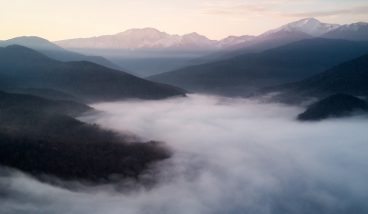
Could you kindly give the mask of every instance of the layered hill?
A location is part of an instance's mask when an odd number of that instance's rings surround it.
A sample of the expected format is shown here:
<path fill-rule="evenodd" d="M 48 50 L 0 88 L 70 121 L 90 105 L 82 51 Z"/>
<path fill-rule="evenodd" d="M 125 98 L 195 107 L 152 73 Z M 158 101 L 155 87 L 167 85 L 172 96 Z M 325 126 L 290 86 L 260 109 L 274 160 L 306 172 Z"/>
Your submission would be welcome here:
<path fill-rule="evenodd" d="M 133 179 L 139 179 L 139 175 L 149 168 L 155 162 L 170 157 L 170 152 L 157 142 L 150 142 L 144 143 L 132 136 L 127 136 L 103 129 L 95 125 L 87 124 L 72 118 L 92 109 L 85 105 L 72 102 L 58 101 L 53 101 L 33 96 L 0 92 L 0 165 L 17 169 L 41 179 L 50 176 L 65 180 L 73 180 L 97 183 L 112 182 L 116 179 L 128 178 Z"/>
<path fill-rule="evenodd" d="M 330 31 L 323 35 L 323 37 L 328 38 L 338 39 L 342 39 L 356 41 L 368 41 L 368 23 L 360 22 L 356 23 L 344 25 L 343 25 L 335 29 Z"/>
<path fill-rule="evenodd" d="M 18 37 L 4 41 L 0 41 L 0 47 L 6 47 L 12 45 L 18 45 L 30 48 L 39 52 L 53 59 L 66 62 L 75 61 L 88 61 L 105 66 L 110 68 L 117 69 L 121 69 L 120 67 L 108 60 L 100 56 L 89 56 L 77 53 L 77 52 L 70 51 L 60 47 L 57 45 L 45 39 L 39 37 L 31 36 L 24 36 L 22 37 Z"/>
<path fill-rule="evenodd" d="M 325 23 L 313 18 L 306 18 L 289 23 L 255 36 L 249 35 L 231 36 L 218 40 L 213 40 L 197 33 L 193 33 L 182 35 L 171 34 L 152 28 L 132 29 L 112 35 L 106 35 L 87 38 L 81 38 L 56 41 L 55 43 L 65 48 L 86 54 L 103 56 L 136 75 L 144 77 L 175 70 L 185 67 L 228 59 L 244 54 L 251 53 L 257 53 L 286 45 L 295 42 L 307 39 L 318 38 L 324 38 L 360 41 L 366 40 L 367 36 L 364 29 L 364 23 L 356 23 L 348 25 L 342 25 Z M 361 26 L 361 30 L 356 30 L 357 26 Z M 341 31 L 345 33 L 336 33 Z"/>
<path fill-rule="evenodd" d="M 0 48 L 0 88 L 7 90 L 11 90 L 15 88 L 41 88 L 52 89 L 63 92 L 88 101 L 107 101 L 130 98 L 155 99 L 166 98 L 172 96 L 180 96 L 184 95 L 184 91 L 174 87 L 145 80 L 139 78 L 124 72 L 104 67 L 100 65 L 85 61 L 75 62 L 62 62 L 46 57 L 46 56 L 31 49 L 20 46 L 10 46 L 5 48 Z"/>
<path fill-rule="evenodd" d="M 368 42 L 357 42 L 342 40 L 320 39 L 307 39 L 259 53 L 245 54 L 225 60 L 188 67 L 181 69 L 152 76 L 148 79 L 178 86 L 189 90 L 212 93 L 243 95 L 249 94 L 260 88 L 284 83 L 299 80 L 318 73 L 347 60 L 351 60 L 368 52 Z"/>
<path fill-rule="evenodd" d="M 274 91 L 280 91 L 285 94 L 296 94 L 304 96 L 317 97 L 325 96 L 336 93 L 344 93 L 351 94 L 357 96 L 368 96 L 368 56 L 367 54 L 352 60 L 342 63 L 316 75 L 312 76 L 301 81 L 296 82 L 288 84 L 274 88 Z"/>
<path fill-rule="evenodd" d="M 305 121 L 314 121 L 326 119 L 331 118 L 336 118 L 350 116 L 354 114 L 363 113 L 368 113 L 368 104 L 363 100 L 353 96 L 346 94 L 335 94 L 333 95 L 318 101 L 307 108 L 306 111 L 298 115 L 298 120 Z"/>

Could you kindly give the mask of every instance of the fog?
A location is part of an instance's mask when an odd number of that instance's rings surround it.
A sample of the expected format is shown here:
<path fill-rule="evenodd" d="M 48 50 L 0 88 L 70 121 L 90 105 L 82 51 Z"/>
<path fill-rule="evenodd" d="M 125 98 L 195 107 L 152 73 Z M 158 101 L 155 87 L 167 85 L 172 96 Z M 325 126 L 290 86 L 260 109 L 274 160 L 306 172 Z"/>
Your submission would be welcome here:
<path fill-rule="evenodd" d="M 311 123 L 297 122 L 294 117 L 304 109 L 280 104 L 271 104 L 253 100 L 224 98 L 198 95 L 191 95 L 186 98 L 177 98 L 164 101 L 132 101 L 95 104 L 93 107 L 99 110 L 100 114 L 85 116 L 82 120 L 121 132 L 136 134 L 146 140 L 163 140 L 173 152 L 172 158 L 157 165 L 158 173 L 146 176 L 155 176 L 159 182 L 152 188 L 147 189 L 137 186 L 133 192 L 116 191 L 114 187 L 109 185 L 91 188 L 78 184 L 80 190 L 68 190 L 42 183 L 21 173 L 3 169 L 0 173 L 0 213 L 102 213 L 106 214 L 165 213 L 185 214 L 208 213 L 241 213 L 274 214 L 297 213 L 368 213 L 368 187 L 367 183 L 368 173 L 368 119 L 358 117 Z"/>

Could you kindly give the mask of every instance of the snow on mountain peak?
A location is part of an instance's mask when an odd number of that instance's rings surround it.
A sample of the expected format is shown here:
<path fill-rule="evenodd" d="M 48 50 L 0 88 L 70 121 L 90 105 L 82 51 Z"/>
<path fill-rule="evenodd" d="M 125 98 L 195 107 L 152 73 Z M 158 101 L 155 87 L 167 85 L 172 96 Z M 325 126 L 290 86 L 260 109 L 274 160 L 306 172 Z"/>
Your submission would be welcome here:
<path fill-rule="evenodd" d="M 218 42 L 218 47 L 221 48 L 226 48 L 234 46 L 240 44 L 252 41 L 255 39 L 255 36 L 243 35 L 245 36 L 229 36 L 219 41 Z"/>
<path fill-rule="evenodd" d="M 368 24 L 363 22 L 346 25 L 330 24 L 321 22 L 314 18 L 305 18 L 282 26 L 278 28 L 269 31 L 257 37 L 255 36 L 230 36 L 221 40 L 212 40 L 195 32 L 183 35 L 171 34 L 166 33 L 153 28 L 134 28 L 114 35 L 110 35 L 88 38 L 66 40 L 55 42 L 65 48 L 76 48 L 81 49 L 85 48 L 92 49 L 96 48 L 111 49 L 175 49 L 210 50 L 237 47 L 243 44 L 247 44 L 256 41 L 260 41 L 283 38 L 291 38 L 292 40 L 301 39 L 312 37 L 319 37 L 335 31 L 346 32 L 344 31 L 366 32 Z"/>
<path fill-rule="evenodd" d="M 305 18 L 282 26 L 276 29 L 267 32 L 263 35 L 268 35 L 274 33 L 282 31 L 294 32 L 294 31 L 298 32 L 302 32 L 308 34 L 312 36 L 320 36 L 326 33 L 339 27 L 341 25 L 335 24 L 331 24 L 323 23 L 318 20 L 314 18 Z"/>
<path fill-rule="evenodd" d="M 347 31 L 358 31 L 362 28 L 364 28 L 368 27 L 368 23 L 364 22 L 356 22 L 358 23 L 354 23 L 341 26 L 338 30 Z"/>

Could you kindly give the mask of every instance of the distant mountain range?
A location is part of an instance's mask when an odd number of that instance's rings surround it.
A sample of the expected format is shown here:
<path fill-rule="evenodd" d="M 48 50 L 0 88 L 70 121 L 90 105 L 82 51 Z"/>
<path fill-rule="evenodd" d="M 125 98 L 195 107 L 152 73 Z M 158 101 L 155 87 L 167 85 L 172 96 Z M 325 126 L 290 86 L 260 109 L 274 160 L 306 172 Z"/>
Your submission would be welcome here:
<path fill-rule="evenodd" d="M 252 53 L 244 54 L 228 59 L 184 68 L 174 71 L 152 76 L 148 79 L 174 85 L 193 91 L 231 95 L 247 95 L 260 88 L 303 79 L 309 76 L 316 74 L 342 62 L 356 58 L 368 52 L 368 42 L 361 42 L 318 38 L 316 39 L 309 39 L 296 42 L 259 53 Z"/>
<path fill-rule="evenodd" d="M 265 36 L 276 33 L 281 31 L 294 32 L 292 31 L 302 32 L 308 34 L 308 35 L 318 37 L 323 35 L 327 33 L 340 27 L 341 26 L 337 24 L 333 24 L 323 23 L 318 20 L 314 18 L 307 18 L 284 25 L 276 29 L 268 31 L 260 36 Z"/>
<path fill-rule="evenodd" d="M 153 28 L 133 29 L 112 35 L 108 35 L 86 38 L 72 39 L 57 41 L 55 43 L 65 48 L 74 49 L 126 49 L 130 50 L 143 49 L 173 49 L 202 50 L 210 49 L 215 50 L 239 48 L 261 41 L 267 40 L 273 38 L 279 38 L 280 36 L 299 35 L 302 39 L 308 37 L 322 37 L 338 39 L 367 40 L 368 23 L 358 23 L 347 25 L 343 25 L 323 23 L 314 18 L 307 18 L 287 24 L 275 29 L 266 32 L 258 36 L 251 36 L 247 35 L 241 36 L 230 36 L 221 40 L 211 40 L 204 36 L 197 33 L 193 33 L 182 35 L 176 35 L 165 33 Z"/>
<path fill-rule="evenodd" d="M 342 62 L 366 53 L 368 37 L 368 24 L 363 22 L 345 25 L 330 24 L 321 22 L 313 18 L 307 18 L 284 25 L 275 29 L 270 30 L 258 36 L 231 36 L 221 40 L 211 40 L 202 35 L 195 33 L 183 35 L 173 35 L 151 28 L 133 29 L 113 35 L 58 41 L 54 44 L 44 39 L 36 37 L 20 37 L 0 42 L 0 46 L 7 46 L 13 44 L 23 45 L 38 51 L 49 57 L 63 62 L 78 61 L 90 61 L 117 70 L 123 67 L 134 74 L 153 80 L 171 84 L 195 91 L 218 92 L 230 91 L 236 94 L 241 94 L 249 89 L 299 80 L 322 71 Z M 91 54 L 106 56 L 108 60 L 102 57 L 86 56 Z M 88 55 L 80 54 L 66 49 L 76 50 Z"/>
<path fill-rule="evenodd" d="M 53 43 L 45 39 L 39 37 L 31 36 L 24 36 L 22 37 L 18 37 L 4 41 L 0 41 L 0 47 L 6 47 L 12 45 L 19 45 L 33 49 L 42 53 L 46 55 L 51 58 L 61 61 L 65 62 L 74 61 L 88 61 L 96 63 L 110 68 L 117 69 L 121 69 L 121 68 L 108 60 L 102 57 L 98 56 L 88 56 L 71 51 L 65 49 L 60 47 Z"/>
<path fill-rule="evenodd" d="M 21 46 L 15 45 L 4 48 L 0 48 L 0 89 L 5 90 L 12 91 L 18 88 L 49 89 L 60 91 L 86 101 L 100 101 L 117 100 L 127 98 L 158 99 L 173 96 L 182 96 L 186 93 L 182 90 L 168 85 L 156 83 L 142 79 L 121 71 L 115 70 L 90 62 L 85 61 L 73 62 L 63 62 L 52 59 L 40 53 L 28 48 Z"/>
<path fill-rule="evenodd" d="M 346 25 L 343 25 L 324 34 L 323 37 L 328 38 L 339 39 L 343 39 L 357 41 L 367 41 L 368 39 L 368 23 L 360 22 L 359 23 L 355 23 Z"/>
<path fill-rule="evenodd" d="M 165 33 L 153 28 L 133 29 L 112 35 L 99 36 L 87 38 L 70 39 L 54 42 L 60 46 L 75 51 L 89 55 L 97 55 L 105 57 L 120 66 L 139 76 L 144 77 L 170 71 L 189 66 L 207 63 L 231 58 L 243 54 L 260 52 L 292 43 L 298 41 L 319 37 L 324 38 L 343 39 L 355 41 L 367 41 L 368 36 L 366 32 L 368 28 L 365 23 L 357 23 L 349 25 L 341 25 L 324 23 L 312 18 L 307 18 L 284 25 L 266 32 L 257 36 L 248 35 L 236 36 L 232 36 L 219 40 L 213 40 L 197 33 L 192 33 L 184 35 L 178 35 Z M 359 28 L 358 32 L 355 28 Z"/>
<path fill-rule="evenodd" d="M 132 29 L 113 35 L 109 35 L 87 38 L 71 39 L 67 40 L 57 41 L 55 43 L 63 47 L 73 49 L 126 49 L 130 50 L 143 49 L 168 49 L 201 50 L 223 48 L 229 47 L 241 43 L 245 42 L 255 37 L 251 36 L 231 36 L 219 41 L 211 40 L 204 36 L 197 33 L 193 33 L 182 35 L 174 35 L 163 32 L 153 28 L 145 28 L 141 29 Z"/>

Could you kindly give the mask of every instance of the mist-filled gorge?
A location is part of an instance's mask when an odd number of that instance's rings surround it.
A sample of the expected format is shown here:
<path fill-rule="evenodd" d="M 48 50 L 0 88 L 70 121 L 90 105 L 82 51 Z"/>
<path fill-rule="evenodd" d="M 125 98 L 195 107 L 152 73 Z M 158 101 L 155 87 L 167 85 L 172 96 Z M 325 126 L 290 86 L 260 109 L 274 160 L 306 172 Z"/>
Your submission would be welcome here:
<path fill-rule="evenodd" d="M 368 0 L 302 0 L 181 0 L 159 1 L 146 0 L 92 1 L 66 0 L 61 1 L 33 0 L 1 1 L 0 24 L 2 28 L 0 35 L 0 214 L 356 214 L 368 214 L 368 6 Z"/>
<path fill-rule="evenodd" d="M 2 168 L 1 173 L 0 213 L 7 213 L 241 213 L 364 213 L 368 211 L 366 201 L 368 197 L 368 188 L 366 184 L 368 157 L 365 153 L 368 148 L 366 128 L 368 121 L 365 116 L 326 120 L 319 122 L 299 122 L 295 118 L 304 108 L 244 99 L 197 95 L 190 95 L 186 97 L 155 101 L 134 100 L 108 103 L 99 103 L 92 105 L 99 113 L 80 117 L 83 122 L 94 123 L 122 133 L 134 133 L 146 140 L 153 140 L 163 141 L 172 152 L 172 157 L 155 165 L 153 172 L 148 172 L 142 175 L 157 180 L 156 184 L 148 188 L 127 179 L 128 190 L 112 184 L 93 186 L 87 186 L 77 181 L 68 184 L 73 188 L 67 189 L 40 182 L 22 173 Z"/>

